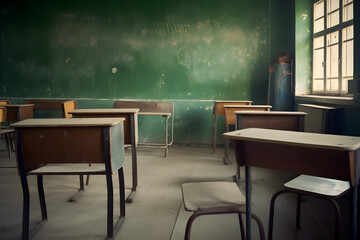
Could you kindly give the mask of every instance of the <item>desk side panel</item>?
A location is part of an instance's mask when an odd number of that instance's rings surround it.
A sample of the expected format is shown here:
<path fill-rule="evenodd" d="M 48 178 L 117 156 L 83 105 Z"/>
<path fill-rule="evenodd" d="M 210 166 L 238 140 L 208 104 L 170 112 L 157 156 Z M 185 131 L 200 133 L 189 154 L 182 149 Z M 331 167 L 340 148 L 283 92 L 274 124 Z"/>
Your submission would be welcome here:
<path fill-rule="evenodd" d="M 305 174 L 336 179 L 350 181 L 351 179 L 351 174 L 350 157 L 349 152 L 324 149 L 311 148 L 295 146 L 276 144 L 245 141 L 236 140 L 235 143 L 237 159 L 240 165 L 245 165 L 264 168 L 273 169 L 291 172 L 298 174 Z"/>
<path fill-rule="evenodd" d="M 112 167 L 112 171 L 116 171 L 117 170 L 123 165 L 125 157 L 124 146 L 123 124 L 124 123 L 120 123 L 110 128 L 110 139 L 111 137 L 110 146 L 110 152 Z"/>
<path fill-rule="evenodd" d="M 28 106 L 22 107 L 17 109 L 17 121 L 25 120 L 28 119 L 32 119 L 33 117 L 33 106 L 31 105 L 32 106 Z"/>
<path fill-rule="evenodd" d="M 241 119 L 240 120 L 241 125 L 237 128 L 239 129 L 252 128 L 256 128 L 275 129 L 279 130 L 300 131 L 299 127 L 300 125 L 299 121 L 304 117 L 300 116 L 286 116 L 278 115 L 274 116 L 268 115 L 259 116 L 253 115 L 240 115 L 236 116 Z"/>
<path fill-rule="evenodd" d="M 257 107 L 253 105 L 249 106 L 244 105 L 243 107 L 228 107 L 230 108 L 224 107 L 225 123 L 225 124 L 229 125 L 230 124 L 235 125 L 236 121 L 236 118 L 235 111 L 269 111 L 270 109 L 270 107 Z"/>
<path fill-rule="evenodd" d="M 215 113 L 215 115 L 224 115 L 224 105 L 251 105 L 251 102 L 215 102 L 214 105 L 214 109 L 217 108 Z"/>
<path fill-rule="evenodd" d="M 118 100 L 120 101 L 115 101 L 113 105 L 114 108 L 139 108 L 139 113 L 144 112 L 150 112 L 159 113 L 157 112 L 164 113 L 169 113 L 173 114 L 174 112 L 174 106 L 172 102 L 151 101 L 134 101 Z"/>
<path fill-rule="evenodd" d="M 32 163 L 32 164 L 55 163 L 104 163 L 104 157 L 103 134 L 102 127 L 70 127 L 68 128 L 23 128 L 22 133 L 23 153 L 24 157 L 25 167 L 27 169 L 26 165 Z"/>

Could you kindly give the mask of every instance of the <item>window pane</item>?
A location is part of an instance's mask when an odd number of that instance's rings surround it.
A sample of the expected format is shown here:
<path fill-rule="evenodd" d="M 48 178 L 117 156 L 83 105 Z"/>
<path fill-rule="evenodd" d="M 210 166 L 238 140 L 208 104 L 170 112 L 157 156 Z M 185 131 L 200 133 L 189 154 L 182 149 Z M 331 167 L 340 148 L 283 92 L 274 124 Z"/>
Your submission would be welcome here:
<path fill-rule="evenodd" d="M 345 22 L 353 19 L 353 4 L 352 4 L 345 6 L 343 9 L 343 22 Z"/>
<path fill-rule="evenodd" d="M 353 2 L 353 0 L 343 0 L 343 4 L 345 5 L 349 3 Z"/>
<path fill-rule="evenodd" d="M 322 37 L 318 37 L 314 39 L 314 45 L 313 43 L 314 49 L 320 48 L 323 48 L 324 46 L 324 36 L 320 36 Z"/>
<path fill-rule="evenodd" d="M 320 32 L 320 31 L 324 30 L 324 18 L 321 18 L 317 20 L 314 22 L 314 33 Z"/>
<path fill-rule="evenodd" d="M 335 91 L 339 90 L 339 87 L 338 83 L 339 83 L 338 79 L 327 79 L 326 84 L 326 90 L 329 91 Z"/>
<path fill-rule="evenodd" d="M 314 18 L 315 20 L 319 18 L 324 16 L 324 1 L 320 1 L 314 4 Z"/>
<path fill-rule="evenodd" d="M 323 91 L 324 89 L 324 81 L 322 80 L 313 80 L 313 91 Z"/>
<path fill-rule="evenodd" d="M 327 0 L 327 13 L 329 13 L 335 10 L 339 9 L 339 0 Z"/>
<path fill-rule="evenodd" d="M 342 75 L 345 77 L 352 77 L 353 75 L 353 40 L 351 40 L 351 41 L 343 43 L 342 56 Z"/>
<path fill-rule="evenodd" d="M 343 41 L 353 39 L 353 25 L 352 25 L 348 27 L 343 29 L 342 33 L 343 35 Z"/>
<path fill-rule="evenodd" d="M 354 73 L 353 64 L 354 66 L 353 59 L 353 52 L 354 48 L 353 43 L 354 45 L 353 36 L 353 25 L 342 30 L 343 35 L 342 52 L 342 77 L 343 75 L 342 82 L 342 92 L 347 92 L 348 90 L 348 80 L 353 79 L 353 71 Z"/>
<path fill-rule="evenodd" d="M 327 34 L 327 46 L 338 43 L 338 31 L 334 31 L 336 32 L 333 32 L 329 34 Z"/>
<path fill-rule="evenodd" d="M 339 11 L 335 11 L 337 12 L 334 12 L 330 14 L 328 14 L 327 21 L 327 28 L 330 28 L 339 24 Z"/>
<path fill-rule="evenodd" d="M 313 77 L 316 79 L 320 78 L 324 78 L 324 63 L 323 65 L 324 59 L 324 50 L 323 48 L 314 51 L 313 62 Z"/>
<path fill-rule="evenodd" d="M 353 79 L 351 78 L 343 78 L 342 83 L 342 92 L 343 92 L 347 93 L 348 91 L 348 81 Z"/>
<path fill-rule="evenodd" d="M 328 36 L 327 37 L 327 41 L 326 56 L 326 77 L 327 75 L 326 84 L 326 90 L 329 91 L 333 91 L 338 90 L 338 80 L 339 82 L 338 76 L 339 68 L 338 70 L 339 64 L 338 65 L 339 58 L 338 31 L 326 35 Z"/>
<path fill-rule="evenodd" d="M 334 45 L 330 47 L 327 47 L 326 65 L 326 69 L 327 77 L 331 78 L 334 77 L 338 77 L 338 45 Z"/>

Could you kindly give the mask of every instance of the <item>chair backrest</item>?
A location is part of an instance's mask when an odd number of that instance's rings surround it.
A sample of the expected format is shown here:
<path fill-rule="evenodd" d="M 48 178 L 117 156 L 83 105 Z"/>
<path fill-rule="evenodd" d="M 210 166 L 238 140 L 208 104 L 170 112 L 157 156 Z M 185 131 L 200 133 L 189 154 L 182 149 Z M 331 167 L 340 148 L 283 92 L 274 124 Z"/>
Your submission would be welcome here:
<path fill-rule="evenodd" d="M 173 114 L 174 112 L 174 107 L 172 102 L 152 101 L 129 100 L 119 100 L 114 102 L 113 107 L 116 108 L 137 108 L 139 109 L 139 113 L 143 112 L 152 113 L 169 113 Z"/>
<path fill-rule="evenodd" d="M 29 104 L 34 104 L 34 111 L 37 110 L 61 110 L 62 112 L 62 117 L 65 118 L 69 118 L 73 116 L 68 112 L 74 110 L 77 108 L 76 100 L 56 99 L 26 99 L 26 103 Z"/>
<path fill-rule="evenodd" d="M 8 100 L 0 100 L 0 105 L 7 105 L 12 103 Z"/>
<path fill-rule="evenodd" d="M 5 122 L 6 122 L 7 109 L 4 107 L 0 107 L 0 123 Z"/>
<path fill-rule="evenodd" d="M 70 112 L 77 109 L 77 105 L 75 100 L 70 100 L 63 103 L 63 117 L 66 118 L 71 118 L 72 116 L 73 115 L 68 112 Z"/>

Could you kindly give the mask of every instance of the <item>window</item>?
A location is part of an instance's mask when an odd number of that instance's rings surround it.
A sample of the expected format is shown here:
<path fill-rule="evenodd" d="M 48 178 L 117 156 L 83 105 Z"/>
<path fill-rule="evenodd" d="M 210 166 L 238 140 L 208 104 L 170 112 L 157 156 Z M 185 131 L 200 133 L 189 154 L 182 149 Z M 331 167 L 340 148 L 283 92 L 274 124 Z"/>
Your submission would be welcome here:
<path fill-rule="evenodd" d="M 348 80 L 353 79 L 353 49 L 354 41 L 353 4 L 353 0 L 321 0 L 315 2 L 313 6 L 313 73 L 312 90 L 313 94 L 321 94 L 344 95 L 348 93 Z"/>

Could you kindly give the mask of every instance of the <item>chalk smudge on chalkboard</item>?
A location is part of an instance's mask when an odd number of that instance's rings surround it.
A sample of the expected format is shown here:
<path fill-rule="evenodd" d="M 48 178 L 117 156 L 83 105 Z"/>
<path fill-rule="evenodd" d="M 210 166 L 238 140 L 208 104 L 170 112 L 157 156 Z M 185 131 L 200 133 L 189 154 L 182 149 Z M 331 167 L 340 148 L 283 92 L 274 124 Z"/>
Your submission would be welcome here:
<path fill-rule="evenodd" d="M 100 26 L 96 17 L 90 16 L 83 16 L 79 17 L 76 13 L 64 13 L 58 17 L 58 21 L 57 19 L 54 30 L 54 42 L 59 46 L 77 46 L 92 47 L 96 47 L 98 42 Z"/>
<path fill-rule="evenodd" d="M 193 24 L 188 22 L 177 22 L 179 23 L 171 22 L 161 22 L 154 24 L 145 26 L 141 31 L 142 35 L 145 36 L 160 36 L 168 34 L 179 33 L 186 33 L 198 31 L 208 31 L 220 29 L 220 24 L 219 20 L 213 19 L 209 19 L 202 22 L 198 22 Z"/>

